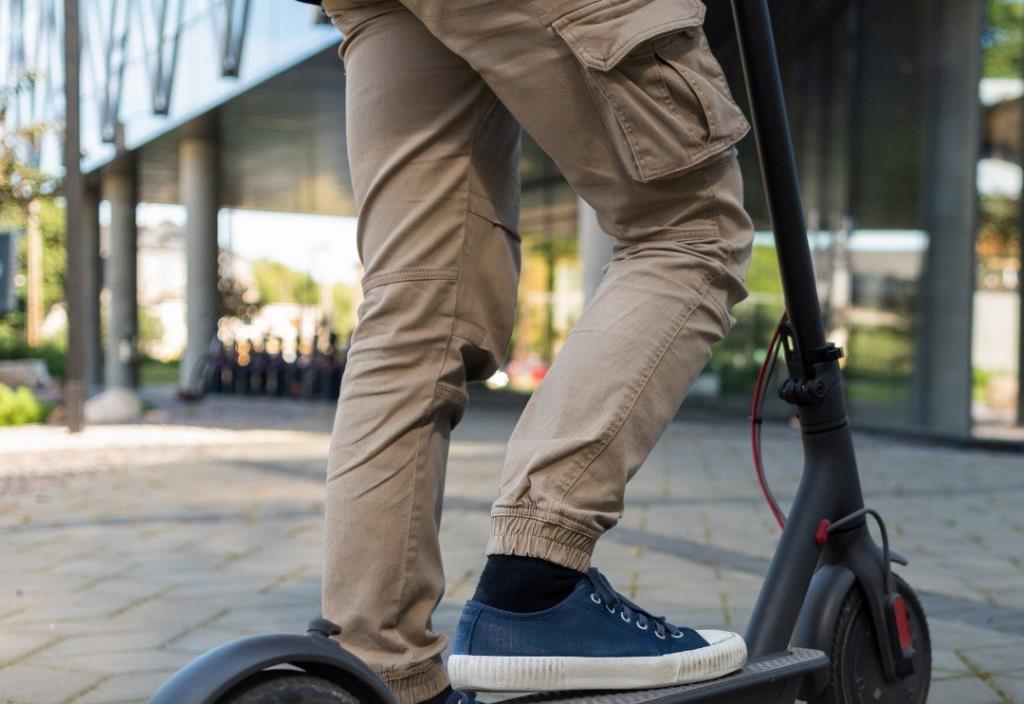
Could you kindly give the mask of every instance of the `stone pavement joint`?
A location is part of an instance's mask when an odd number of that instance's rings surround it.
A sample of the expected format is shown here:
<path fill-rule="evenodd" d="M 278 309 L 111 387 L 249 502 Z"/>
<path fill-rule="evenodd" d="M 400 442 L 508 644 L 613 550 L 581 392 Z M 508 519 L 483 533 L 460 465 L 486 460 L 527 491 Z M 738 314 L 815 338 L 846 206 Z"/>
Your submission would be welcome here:
<path fill-rule="evenodd" d="M 23 652 L 16 657 L 4 661 L 0 661 L 0 669 L 6 668 L 15 665 L 19 664 L 28 660 L 38 653 L 42 652 L 59 643 L 66 639 L 62 636 L 48 641 L 41 645 Z"/>
<path fill-rule="evenodd" d="M 267 594 L 281 586 L 295 580 L 313 569 L 311 565 L 302 565 L 278 577 L 259 589 L 259 594 Z"/>
<path fill-rule="evenodd" d="M 992 673 L 983 670 L 966 655 L 961 650 L 957 650 L 956 654 L 965 665 L 971 673 L 980 679 L 998 695 L 1001 701 L 1013 704 L 1009 694 L 1003 690 L 994 682 Z"/>
<path fill-rule="evenodd" d="M 96 681 L 95 681 L 83 689 L 77 692 L 70 697 L 64 700 L 61 704 L 74 704 L 80 701 L 89 694 L 95 691 L 111 679 L 112 675 L 100 676 Z"/>
<path fill-rule="evenodd" d="M 207 649 L 234 638 L 266 632 L 300 632 L 319 609 L 324 471 L 334 407 L 329 404 L 224 397 L 184 409 L 163 398 L 168 425 L 106 429 L 91 438 L 70 440 L 57 429 L 32 429 L 30 437 L 0 430 L 0 702 L 90 704 L 142 702 L 171 672 Z M 855 439 L 868 502 L 885 516 L 896 549 L 912 560 L 901 572 L 923 598 L 932 632 L 934 672 L 930 704 L 1005 704 L 1024 700 L 1024 554 L 1021 549 L 1024 464 L 1017 455 L 919 445 L 863 434 Z M 717 419 L 674 422 L 629 487 L 623 520 L 598 543 L 594 561 L 632 599 L 678 624 L 744 630 L 780 532 L 762 502 L 750 468 L 745 425 Z M 450 634 L 480 571 L 506 441 L 516 419 L 515 409 L 497 402 L 475 403 L 453 436 L 442 532 L 447 588 L 434 620 L 435 628 Z M 776 494 L 788 505 L 799 478 L 799 436 L 782 425 L 765 428 L 764 455 Z"/>
<path fill-rule="evenodd" d="M 158 648 L 166 648 L 176 643 L 192 633 L 212 624 L 228 615 L 232 609 L 228 608 L 222 608 L 209 616 L 181 630 L 160 644 Z"/>
<path fill-rule="evenodd" d="M 160 597 L 171 591 L 176 585 L 171 585 L 133 600 L 116 609 L 108 615 L 112 618 L 116 618 L 124 614 L 129 611 Z"/>

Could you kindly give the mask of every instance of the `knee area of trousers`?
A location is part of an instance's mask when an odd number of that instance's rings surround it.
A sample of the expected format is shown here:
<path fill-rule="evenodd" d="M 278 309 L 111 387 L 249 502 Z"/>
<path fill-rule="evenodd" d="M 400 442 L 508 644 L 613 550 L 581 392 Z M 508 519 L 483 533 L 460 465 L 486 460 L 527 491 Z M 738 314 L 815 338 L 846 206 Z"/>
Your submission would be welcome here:
<path fill-rule="evenodd" d="M 679 267 L 695 270 L 706 270 L 704 276 L 716 276 L 724 272 L 733 260 L 736 251 L 732 244 L 726 241 L 714 229 L 687 233 L 669 233 L 640 241 L 617 240 L 613 252 L 612 265 L 674 270 Z"/>
<path fill-rule="evenodd" d="M 457 271 L 451 270 L 404 269 L 390 271 L 365 277 L 362 285 L 364 297 L 358 308 L 357 336 L 382 334 L 411 335 L 434 330 L 449 332 L 454 311 L 457 285 Z"/>

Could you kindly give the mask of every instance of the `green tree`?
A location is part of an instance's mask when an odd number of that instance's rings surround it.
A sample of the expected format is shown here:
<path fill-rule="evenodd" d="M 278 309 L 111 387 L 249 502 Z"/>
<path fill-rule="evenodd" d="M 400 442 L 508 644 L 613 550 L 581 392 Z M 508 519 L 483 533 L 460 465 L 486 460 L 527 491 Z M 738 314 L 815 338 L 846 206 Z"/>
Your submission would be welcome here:
<path fill-rule="evenodd" d="M 332 328 L 342 341 L 350 334 L 354 326 L 355 293 L 352 287 L 346 285 L 338 284 L 333 287 L 332 292 L 333 315 Z"/>
<path fill-rule="evenodd" d="M 42 259 L 41 272 L 41 314 L 63 299 L 65 263 L 63 211 L 57 200 L 60 183 L 58 178 L 44 172 L 34 164 L 31 156 L 39 153 L 44 137 L 54 126 L 37 124 L 23 129 L 0 129 L 0 228 L 12 230 L 25 230 L 28 223 L 30 205 L 34 203 L 38 206 Z M 20 243 L 20 279 L 23 283 L 16 291 L 19 304 L 17 310 L 0 317 L 0 339 L 18 342 L 23 337 L 26 323 L 26 305 L 28 278 L 26 268 L 27 241 L 24 237 Z M 27 74 L 18 78 L 13 85 L 0 90 L 0 125 L 6 119 L 8 102 L 19 92 L 31 87 L 34 76 Z M 8 348 L 6 355 L 11 357 L 15 352 Z"/>
<path fill-rule="evenodd" d="M 47 311 L 55 304 L 63 301 L 66 267 L 65 228 L 64 211 L 61 203 L 55 197 L 41 197 L 40 222 L 43 239 L 43 291 L 44 307 Z M 0 207 L 0 229 L 22 231 L 26 228 L 26 210 L 20 203 L 5 200 Z M 19 306 L 18 311 L 9 315 L 18 316 L 16 320 L 23 321 L 26 292 L 26 287 L 23 282 L 16 290 Z M 19 243 L 19 274 L 25 274 L 25 266 L 27 242 L 23 237 Z"/>
<path fill-rule="evenodd" d="M 291 270 L 278 262 L 262 259 L 253 262 L 251 267 L 254 281 L 258 291 L 261 304 L 262 303 L 292 302 L 291 291 L 289 283 Z"/>
<path fill-rule="evenodd" d="M 746 276 L 747 287 L 753 294 L 777 294 L 780 305 L 782 300 L 782 285 L 775 246 L 755 246 L 752 251 L 751 263 Z"/>
<path fill-rule="evenodd" d="M 982 43 L 984 50 L 984 76 L 988 78 L 1020 78 L 1024 68 L 1024 3 L 1019 0 L 988 0 L 987 7 L 986 27 L 982 37 Z"/>
<path fill-rule="evenodd" d="M 317 282 L 308 274 L 296 271 L 281 263 L 265 259 L 261 259 L 252 263 L 252 271 L 261 304 L 272 303 L 297 303 L 301 305 L 315 305 L 319 299 L 319 288 Z"/>
<path fill-rule="evenodd" d="M 139 344 L 142 349 L 147 352 L 154 346 L 162 341 L 165 333 L 165 329 L 161 320 L 158 316 L 145 307 L 140 307 L 139 312 Z"/>
<path fill-rule="evenodd" d="M 319 285 L 312 276 L 295 272 L 297 276 L 294 281 L 292 287 L 292 296 L 294 301 L 300 305 L 305 306 L 312 306 L 318 304 L 320 297 L 320 290 Z"/>

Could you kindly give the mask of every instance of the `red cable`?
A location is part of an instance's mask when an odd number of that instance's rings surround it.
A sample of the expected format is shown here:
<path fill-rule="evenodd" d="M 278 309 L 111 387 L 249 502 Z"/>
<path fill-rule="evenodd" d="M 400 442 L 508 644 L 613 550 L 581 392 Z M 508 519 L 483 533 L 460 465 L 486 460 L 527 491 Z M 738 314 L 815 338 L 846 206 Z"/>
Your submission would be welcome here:
<path fill-rule="evenodd" d="M 761 365 L 755 386 L 751 410 L 751 446 L 754 466 L 757 479 L 763 495 L 780 529 L 785 527 L 786 517 L 772 493 L 767 481 L 761 455 L 761 447 L 760 436 L 762 421 L 761 413 L 763 406 L 765 386 L 769 380 L 768 375 L 778 351 L 778 347 L 781 336 L 782 325 L 787 319 L 785 312 L 770 341 L 766 355 Z"/>

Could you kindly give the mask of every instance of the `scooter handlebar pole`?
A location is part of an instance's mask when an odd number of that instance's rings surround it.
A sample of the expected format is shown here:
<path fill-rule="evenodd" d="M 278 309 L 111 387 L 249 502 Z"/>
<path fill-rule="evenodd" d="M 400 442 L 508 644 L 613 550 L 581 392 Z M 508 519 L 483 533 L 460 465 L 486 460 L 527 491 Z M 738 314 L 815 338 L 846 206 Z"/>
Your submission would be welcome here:
<path fill-rule="evenodd" d="M 804 355 L 825 345 L 825 338 L 810 249 L 808 243 L 796 163 L 794 155 L 771 20 L 767 0 L 731 0 L 743 71 L 771 221 L 773 226 L 786 306 L 799 350 Z"/>
<path fill-rule="evenodd" d="M 791 375 L 802 383 L 821 373 L 822 393 L 802 399 L 795 397 L 803 432 L 805 466 L 801 482 L 778 547 L 774 555 L 747 630 L 746 639 L 751 658 L 784 650 L 789 644 L 822 549 L 815 541 L 816 528 L 822 518 L 841 517 L 863 507 L 863 502 L 836 359 L 827 347 L 804 217 L 799 182 L 767 0 L 732 0 L 736 31 L 771 222 L 773 226 L 787 312 L 789 333 L 799 356 L 793 359 L 787 354 Z"/>

